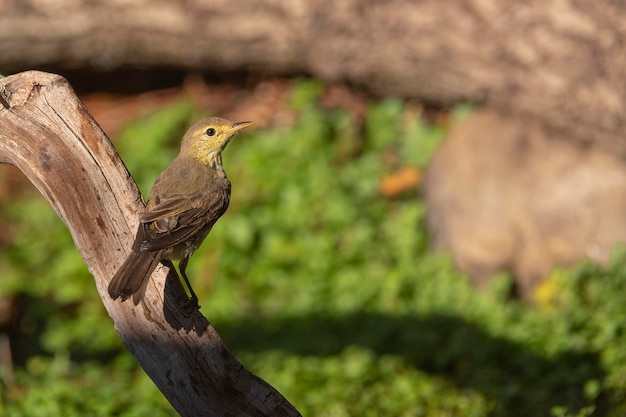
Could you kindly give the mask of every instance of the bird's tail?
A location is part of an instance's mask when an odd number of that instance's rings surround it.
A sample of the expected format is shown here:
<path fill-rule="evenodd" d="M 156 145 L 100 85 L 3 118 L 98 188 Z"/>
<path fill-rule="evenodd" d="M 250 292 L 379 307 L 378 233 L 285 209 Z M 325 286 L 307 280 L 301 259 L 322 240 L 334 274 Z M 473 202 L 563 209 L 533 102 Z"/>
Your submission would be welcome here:
<path fill-rule="evenodd" d="M 143 297 L 147 284 L 152 273 L 158 265 L 162 257 L 162 251 L 147 252 L 149 251 L 140 252 L 132 250 L 123 264 L 119 269 L 111 280 L 108 287 L 108 292 L 112 299 L 116 299 L 121 296 L 123 302 L 132 295 L 134 304 L 137 305 Z"/>

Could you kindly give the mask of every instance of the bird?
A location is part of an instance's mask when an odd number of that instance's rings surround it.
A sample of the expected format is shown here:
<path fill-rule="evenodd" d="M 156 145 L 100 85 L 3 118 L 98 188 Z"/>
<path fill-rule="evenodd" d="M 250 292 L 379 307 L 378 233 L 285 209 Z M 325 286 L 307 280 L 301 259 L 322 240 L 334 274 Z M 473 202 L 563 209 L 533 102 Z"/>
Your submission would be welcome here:
<path fill-rule="evenodd" d="M 173 260 L 179 260 L 179 270 L 190 292 L 189 304 L 199 309 L 198 298 L 190 284 L 186 271 L 190 257 L 202 243 L 216 222 L 226 211 L 230 203 L 231 185 L 222 166 L 222 152 L 233 136 L 254 123 L 250 121 L 236 122 L 216 117 L 208 117 L 193 124 L 184 135 L 180 147 L 180 152 L 167 168 L 159 175 L 153 186 L 143 213 L 139 216 L 139 224 L 131 251 L 108 285 L 108 293 L 113 300 L 120 298 L 124 301 L 132 296 L 135 305 L 139 304 L 143 298 L 147 284 L 152 273 L 160 263 L 174 270 Z"/>

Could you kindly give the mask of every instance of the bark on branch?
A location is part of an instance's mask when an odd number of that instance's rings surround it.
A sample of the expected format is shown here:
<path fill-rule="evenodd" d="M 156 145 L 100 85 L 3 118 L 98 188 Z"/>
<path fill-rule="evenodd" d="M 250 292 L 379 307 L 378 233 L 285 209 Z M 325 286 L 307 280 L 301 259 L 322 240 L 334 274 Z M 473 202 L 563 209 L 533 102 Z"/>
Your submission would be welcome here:
<path fill-rule="evenodd" d="M 31 71 L 0 79 L 0 162 L 17 165 L 42 193 L 69 228 L 76 245 L 95 280 L 99 294 L 124 343 L 177 411 L 184 416 L 296 416 L 301 415 L 276 390 L 244 368 L 228 351 L 217 333 L 199 312 L 186 316 L 181 313 L 181 307 L 187 298 L 178 279 L 166 279 L 168 270 L 161 266 L 153 275 L 142 304 L 136 307 L 130 302 L 122 303 L 111 300 L 106 291 L 108 281 L 124 260 L 134 237 L 138 213 L 143 204 L 137 188 L 109 140 L 78 99 L 65 79 L 55 74 Z"/>

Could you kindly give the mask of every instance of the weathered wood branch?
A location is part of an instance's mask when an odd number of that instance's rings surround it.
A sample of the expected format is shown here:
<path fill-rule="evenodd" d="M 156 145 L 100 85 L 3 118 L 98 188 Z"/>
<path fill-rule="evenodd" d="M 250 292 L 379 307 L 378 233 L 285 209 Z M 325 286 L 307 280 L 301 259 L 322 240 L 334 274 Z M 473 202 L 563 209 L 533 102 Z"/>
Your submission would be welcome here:
<path fill-rule="evenodd" d="M 158 387 L 182 416 L 299 416 L 298 412 L 276 390 L 244 368 L 228 351 L 219 336 L 200 312 L 183 315 L 181 307 L 187 298 L 178 279 L 166 279 L 167 269 L 161 266 L 153 275 L 143 302 L 138 306 L 111 300 L 106 291 L 108 281 L 124 260 L 136 230 L 138 213 L 143 204 L 137 188 L 109 140 L 78 99 L 65 79 L 57 75 L 30 71 L 0 79 L 0 162 L 16 165 L 44 195 L 68 227 L 76 245 L 95 280 L 97 289 L 120 337 Z"/>

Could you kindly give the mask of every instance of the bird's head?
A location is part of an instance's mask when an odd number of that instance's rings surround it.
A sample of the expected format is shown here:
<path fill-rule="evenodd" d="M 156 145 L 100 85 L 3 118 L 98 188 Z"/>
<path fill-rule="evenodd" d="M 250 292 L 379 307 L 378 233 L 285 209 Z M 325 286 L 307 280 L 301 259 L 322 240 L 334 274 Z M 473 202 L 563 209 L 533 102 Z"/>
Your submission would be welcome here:
<path fill-rule="evenodd" d="M 216 166 L 221 165 L 221 154 L 225 147 L 233 136 L 241 130 L 251 126 L 254 122 L 247 121 L 241 122 L 237 122 L 215 117 L 210 117 L 198 121 L 191 126 L 183 137 L 181 145 L 181 155 L 192 157 L 203 164 Z"/>

